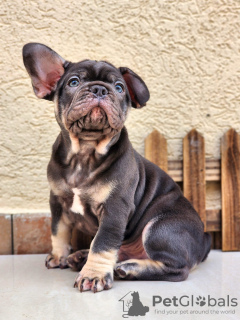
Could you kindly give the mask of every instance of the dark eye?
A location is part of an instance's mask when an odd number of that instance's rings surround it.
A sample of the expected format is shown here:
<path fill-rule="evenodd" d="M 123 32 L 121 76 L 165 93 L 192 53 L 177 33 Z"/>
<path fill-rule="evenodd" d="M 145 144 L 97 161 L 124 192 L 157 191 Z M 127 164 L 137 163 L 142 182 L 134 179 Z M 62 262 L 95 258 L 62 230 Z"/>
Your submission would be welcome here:
<path fill-rule="evenodd" d="M 79 85 L 80 81 L 78 77 L 73 77 L 69 80 L 68 85 L 71 87 L 77 87 Z"/>
<path fill-rule="evenodd" d="M 124 88 L 122 84 L 120 83 L 116 83 L 115 86 L 116 90 L 120 93 L 122 93 Z"/>

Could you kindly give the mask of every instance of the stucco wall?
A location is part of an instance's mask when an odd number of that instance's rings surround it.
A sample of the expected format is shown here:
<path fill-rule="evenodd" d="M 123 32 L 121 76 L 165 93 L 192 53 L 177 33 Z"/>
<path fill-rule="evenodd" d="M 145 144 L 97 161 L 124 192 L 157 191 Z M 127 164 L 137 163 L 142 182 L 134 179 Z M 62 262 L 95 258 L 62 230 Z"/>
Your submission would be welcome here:
<path fill-rule="evenodd" d="M 70 0 L 42 1 L 5 0 L 0 3 L 0 82 L 1 159 L 0 212 L 8 213 L 48 211 L 48 195 L 49 191 L 46 176 L 46 167 L 50 156 L 51 146 L 59 130 L 54 118 L 53 103 L 38 100 L 32 92 L 30 81 L 23 66 L 21 54 L 22 46 L 28 42 L 41 42 L 51 47 L 68 60 L 77 61 L 85 58 L 107 60 L 118 66 L 128 66 L 141 76 L 149 87 L 151 98 L 147 106 L 140 110 L 133 110 L 128 119 L 127 124 L 131 140 L 138 151 L 143 154 L 144 150 L 144 138 L 155 128 L 165 135 L 169 142 L 169 158 L 181 158 L 182 144 L 181 140 L 188 131 L 194 127 L 202 133 L 206 139 L 206 149 L 207 157 L 220 158 L 219 140 L 223 133 L 231 126 L 240 131 L 239 81 L 240 77 L 240 2 L 223 0 L 188 0 L 184 1 L 102 0 L 74 1 Z"/>

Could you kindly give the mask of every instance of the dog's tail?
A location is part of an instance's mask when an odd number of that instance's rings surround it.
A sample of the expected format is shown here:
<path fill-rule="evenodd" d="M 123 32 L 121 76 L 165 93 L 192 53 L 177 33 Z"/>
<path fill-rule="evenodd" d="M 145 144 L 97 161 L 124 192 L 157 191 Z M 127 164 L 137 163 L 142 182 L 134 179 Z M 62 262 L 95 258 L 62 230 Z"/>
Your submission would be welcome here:
<path fill-rule="evenodd" d="M 207 258 L 211 248 L 212 240 L 211 235 L 209 233 L 205 232 L 204 235 L 204 245 L 203 256 L 201 261 L 203 262 Z"/>
<path fill-rule="evenodd" d="M 149 312 L 149 307 L 148 306 L 144 306 L 144 310 L 145 314 L 147 312 Z"/>

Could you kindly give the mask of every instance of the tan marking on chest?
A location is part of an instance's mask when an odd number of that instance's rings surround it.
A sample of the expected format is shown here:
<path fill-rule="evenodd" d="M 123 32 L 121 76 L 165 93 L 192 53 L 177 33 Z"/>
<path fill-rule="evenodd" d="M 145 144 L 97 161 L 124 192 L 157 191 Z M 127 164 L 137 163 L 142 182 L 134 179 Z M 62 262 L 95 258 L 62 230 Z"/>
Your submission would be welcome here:
<path fill-rule="evenodd" d="M 97 185 L 90 188 L 90 195 L 93 201 L 97 202 L 98 203 L 104 203 L 109 197 L 113 191 L 116 186 L 116 182 L 112 181 L 111 182 L 104 184 L 97 184 Z"/>
<path fill-rule="evenodd" d="M 72 206 L 71 206 L 70 210 L 74 212 L 75 213 L 83 215 L 84 213 L 84 208 L 82 204 L 80 199 L 80 195 L 81 193 L 79 189 L 75 188 L 72 189 L 72 190 L 74 194 Z"/>

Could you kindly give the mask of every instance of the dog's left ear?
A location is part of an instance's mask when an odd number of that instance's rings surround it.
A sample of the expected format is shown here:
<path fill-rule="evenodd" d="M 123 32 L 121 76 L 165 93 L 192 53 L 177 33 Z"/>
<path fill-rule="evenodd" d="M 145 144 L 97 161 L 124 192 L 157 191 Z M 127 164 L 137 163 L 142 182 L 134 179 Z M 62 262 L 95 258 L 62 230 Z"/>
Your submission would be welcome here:
<path fill-rule="evenodd" d="M 43 98 L 48 100 L 52 100 L 58 81 L 64 73 L 64 63 L 66 62 L 63 58 L 50 48 L 42 44 L 36 43 L 27 43 L 23 48 L 23 61 L 29 75 L 31 77 L 33 89 L 35 93 L 38 98 Z"/>
<path fill-rule="evenodd" d="M 135 108 L 141 108 L 147 104 L 145 103 L 149 100 L 150 96 L 149 91 L 146 85 L 142 79 L 135 73 L 133 71 L 126 67 L 120 67 L 119 69 L 127 85 L 130 96 L 131 97 L 132 105 Z"/>

